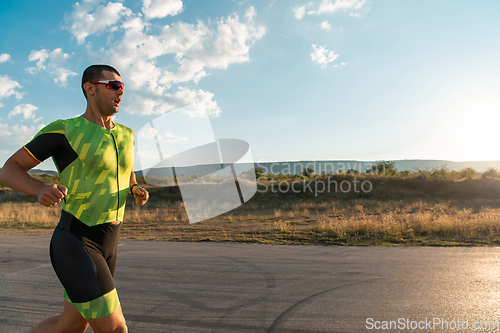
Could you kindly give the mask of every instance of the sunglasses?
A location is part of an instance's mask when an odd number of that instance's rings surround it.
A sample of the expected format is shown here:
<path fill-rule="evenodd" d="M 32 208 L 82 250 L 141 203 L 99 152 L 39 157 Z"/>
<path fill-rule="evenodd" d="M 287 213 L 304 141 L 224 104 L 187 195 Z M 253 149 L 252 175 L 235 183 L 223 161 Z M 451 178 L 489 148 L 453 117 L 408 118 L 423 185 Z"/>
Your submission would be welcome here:
<path fill-rule="evenodd" d="M 123 91 L 124 89 L 124 83 L 120 81 L 114 80 L 103 80 L 105 81 L 88 82 L 91 84 L 97 84 L 99 83 L 106 84 L 106 87 L 109 88 L 117 90 L 121 88 Z"/>

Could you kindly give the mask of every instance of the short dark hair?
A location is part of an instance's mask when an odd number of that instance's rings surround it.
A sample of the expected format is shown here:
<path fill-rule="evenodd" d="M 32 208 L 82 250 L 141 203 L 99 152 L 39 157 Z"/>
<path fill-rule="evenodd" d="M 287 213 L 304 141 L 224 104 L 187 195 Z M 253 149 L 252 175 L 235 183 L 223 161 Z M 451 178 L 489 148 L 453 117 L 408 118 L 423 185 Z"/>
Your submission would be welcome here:
<path fill-rule="evenodd" d="M 84 84 L 87 82 L 93 82 L 98 81 L 103 78 L 102 73 L 103 71 L 107 71 L 112 72 L 120 76 L 121 76 L 119 72 L 114 68 L 108 65 L 92 65 L 85 69 L 85 70 L 82 76 L 82 81 L 81 85 L 85 98 L 87 98 L 86 92 L 85 92 L 84 88 Z"/>

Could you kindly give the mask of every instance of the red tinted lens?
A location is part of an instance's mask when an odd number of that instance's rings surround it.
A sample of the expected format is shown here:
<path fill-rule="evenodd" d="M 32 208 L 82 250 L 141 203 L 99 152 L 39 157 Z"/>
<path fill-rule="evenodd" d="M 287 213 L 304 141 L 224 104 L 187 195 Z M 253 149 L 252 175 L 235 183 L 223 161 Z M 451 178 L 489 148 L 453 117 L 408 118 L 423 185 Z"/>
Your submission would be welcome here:
<path fill-rule="evenodd" d="M 120 89 L 120 87 L 123 91 L 124 87 L 124 83 L 120 81 L 109 81 L 108 85 L 107 86 L 108 88 L 112 88 L 116 90 Z"/>

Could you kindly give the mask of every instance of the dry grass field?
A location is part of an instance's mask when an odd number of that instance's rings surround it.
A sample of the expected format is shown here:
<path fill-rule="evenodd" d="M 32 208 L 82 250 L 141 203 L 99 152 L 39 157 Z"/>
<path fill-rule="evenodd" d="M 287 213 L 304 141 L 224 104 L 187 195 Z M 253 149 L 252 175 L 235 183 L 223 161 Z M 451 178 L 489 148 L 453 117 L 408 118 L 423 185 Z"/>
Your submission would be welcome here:
<path fill-rule="evenodd" d="M 297 182 L 293 188 L 285 181 L 279 182 L 263 181 L 256 194 L 249 202 L 230 212 L 196 224 L 189 224 L 178 187 L 161 188 L 149 187 L 151 199 L 144 207 L 135 206 L 130 196 L 122 232 L 122 238 L 149 240 L 230 242 L 281 244 L 364 245 L 500 245 L 500 180 L 479 175 L 460 180 L 448 180 L 425 177 L 400 177 L 357 175 L 339 175 L 326 179 L 318 176 L 306 182 Z M 45 208 L 36 203 L 34 198 L 18 194 L 6 189 L 0 189 L 0 232 L 5 233 L 50 235 L 57 222 L 61 207 Z M 333 183 L 342 184 L 346 190 L 348 182 L 351 186 L 351 191 L 334 190 Z M 370 181 L 370 191 L 359 191 L 360 183 Z M 329 182 L 332 186 L 329 191 L 315 192 Z M 356 181 L 358 191 L 353 190 Z"/>

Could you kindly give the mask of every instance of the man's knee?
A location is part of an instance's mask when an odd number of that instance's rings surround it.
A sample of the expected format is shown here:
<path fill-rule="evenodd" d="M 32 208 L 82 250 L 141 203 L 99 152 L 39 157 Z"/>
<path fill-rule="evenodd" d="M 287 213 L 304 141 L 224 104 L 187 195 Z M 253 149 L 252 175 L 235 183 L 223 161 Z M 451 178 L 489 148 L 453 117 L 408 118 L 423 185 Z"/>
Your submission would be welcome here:
<path fill-rule="evenodd" d="M 88 324 L 86 323 L 82 323 L 80 324 L 76 324 L 72 327 L 68 329 L 65 329 L 64 332 L 78 333 L 82 333 L 85 332 L 88 326 Z"/>
<path fill-rule="evenodd" d="M 87 320 L 91 326 L 95 333 L 127 333 L 128 330 L 125 319 L 121 310 L 121 307 L 120 307 L 112 313 L 106 316 L 101 318 L 91 319 L 87 319 Z"/>
<path fill-rule="evenodd" d="M 115 333 L 128 333 L 128 328 L 125 323 L 124 324 L 117 328 L 114 332 Z"/>
<path fill-rule="evenodd" d="M 124 323 L 117 326 L 99 327 L 92 327 L 95 333 L 128 333 L 128 329 L 125 323 Z"/>
<path fill-rule="evenodd" d="M 114 329 L 106 332 L 113 333 L 128 333 L 128 328 L 125 322 L 125 320 L 122 321 L 124 322 L 119 323 Z"/>

